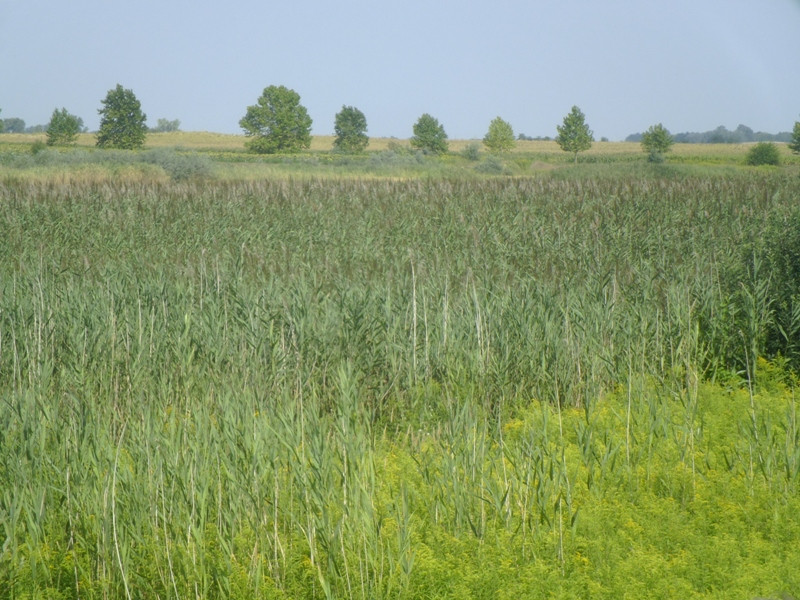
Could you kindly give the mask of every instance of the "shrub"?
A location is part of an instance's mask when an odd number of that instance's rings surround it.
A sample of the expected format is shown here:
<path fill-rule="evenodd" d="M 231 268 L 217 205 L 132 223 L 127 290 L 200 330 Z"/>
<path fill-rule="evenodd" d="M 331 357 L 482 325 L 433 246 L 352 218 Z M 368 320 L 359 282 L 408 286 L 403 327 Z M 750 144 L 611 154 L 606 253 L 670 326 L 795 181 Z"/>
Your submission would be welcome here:
<path fill-rule="evenodd" d="M 486 159 L 475 167 L 476 171 L 486 174 L 496 174 L 498 175 L 506 173 L 506 168 L 502 160 L 501 160 L 496 156 L 492 155 L 487 157 Z"/>
<path fill-rule="evenodd" d="M 33 142 L 31 146 L 31 154 L 36 155 L 46 149 L 46 145 L 44 141 L 40 140 L 36 140 L 38 141 Z"/>
<path fill-rule="evenodd" d="M 770 142 L 759 142 L 752 147 L 748 152 L 746 158 L 746 164 L 755 166 L 764 165 L 779 165 L 780 161 L 779 151 L 776 145 Z"/>
<path fill-rule="evenodd" d="M 425 157 L 422 151 L 417 151 L 397 145 L 390 144 L 389 149 L 379 152 L 373 153 L 369 156 L 368 165 L 369 169 L 377 169 L 408 168 L 418 166 L 425 163 Z"/>
<path fill-rule="evenodd" d="M 460 152 L 461 156 L 468 160 L 473 161 L 478 161 L 480 158 L 480 145 L 476 143 L 470 143 Z"/>
<path fill-rule="evenodd" d="M 160 166 L 174 180 L 184 180 L 195 178 L 209 177 L 212 173 L 212 163 L 207 157 L 194 153 L 184 154 L 165 148 L 160 148 L 148 151 L 142 155 L 141 160 L 146 163 Z"/>

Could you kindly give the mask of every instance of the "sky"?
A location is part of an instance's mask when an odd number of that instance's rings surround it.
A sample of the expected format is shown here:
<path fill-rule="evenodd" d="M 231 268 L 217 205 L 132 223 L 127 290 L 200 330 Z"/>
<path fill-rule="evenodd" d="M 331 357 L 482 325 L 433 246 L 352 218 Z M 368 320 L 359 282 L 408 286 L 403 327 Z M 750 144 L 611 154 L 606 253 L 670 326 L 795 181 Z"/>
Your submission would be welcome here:
<path fill-rule="evenodd" d="M 332 135 L 335 115 L 344 106 L 356 106 L 366 115 L 369 136 L 408 138 L 418 117 L 427 112 L 439 120 L 451 139 L 482 138 L 495 116 L 510 122 L 516 134 L 551 137 L 573 105 L 580 106 L 595 136 L 618 140 L 660 122 L 673 133 L 746 125 L 759 132 L 790 131 L 800 116 L 800 0 L 473 0 L 228 0 L 222 3 L 205 0 L 0 0 L 0 118 L 19 117 L 28 125 L 47 124 L 54 109 L 64 107 L 95 131 L 99 125 L 98 110 L 108 91 L 118 84 L 134 91 L 152 127 L 161 118 L 180 121 L 182 130 L 242 133 L 238 122 L 267 86 L 284 85 L 298 92 L 313 121 L 312 134 Z"/>

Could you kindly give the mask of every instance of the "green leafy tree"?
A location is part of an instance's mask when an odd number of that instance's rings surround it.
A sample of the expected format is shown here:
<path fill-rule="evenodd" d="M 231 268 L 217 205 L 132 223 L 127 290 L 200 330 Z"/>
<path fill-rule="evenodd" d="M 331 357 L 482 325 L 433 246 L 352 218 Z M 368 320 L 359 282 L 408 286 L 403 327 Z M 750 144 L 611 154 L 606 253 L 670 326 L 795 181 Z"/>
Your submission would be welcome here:
<path fill-rule="evenodd" d="M 180 120 L 176 119 L 174 120 L 170 120 L 162 118 L 158 118 L 156 126 L 150 129 L 151 132 L 158 133 L 176 132 L 180 130 Z"/>
<path fill-rule="evenodd" d="M 108 91 L 106 98 L 102 101 L 103 107 L 97 111 L 101 117 L 100 127 L 98 132 L 96 146 L 103 148 L 136 149 L 143 146 L 147 132 L 146 121 L 146 116 L 141 109 L 141 105 L 132 90 L 123 88 L 119 83 L 115 88 Z"/>
<path fill-rule="evenodd" d="M 758 142 L 748 152 L 746 156 L 746 164 L 755 166 L 764 165 L 779 165 L 780 161 L 780 157 L 778 148 L 773 142 Z"/>
<path fill-rule="evenodd" d="M 795 122 L 792 134 L 792 141 L 788 145 L 792 152 L 800 154 L 800 121 Z"/>
<path fill-rule="evenodd" d="M 370 141 L 366 134 L 367 128 L 367 122 L 364 113 L 357 108 L 350 106 L 343 106 L 341 111 L 335 116 L 335 131 L 336 137 L 334 141 L 334 147 L 338 150 L 346 152 L 356 153 L 364 151 Z"/>
<path fill-rule="evenodd" d="M 448 149 L 447 135 L 443 127 L 438 120 L 433 117 L 430 114 L 424 113 L 413 126 L 413 136 L 410 141 L 412 147 L 419 149 L 426 153 L 441 154 L 446 153 Z"/>
<path fill-rule="evenodd" d="M 9 118 L 3 120 L 4 133 L 25 133 L 26 127 L 25 121 L 20 118 Z"/>
<path fill-rule="evenodd" d="M 512 126 L 507 122 L 498 116 L 491 122 L 487 134 L 483 137 L 483 142 L 490 152 L 497 153 L 507 152 L 513 149 L 515 145 L 515 138 Z"/>
<path fill-rule="evenodd" d="M 585 120 L 585 116 L 577 106 L 573 106 L 570 113 L 563 119 L 563 124 L 557 127 L 558 134 L 556 140 L 563 151 L 574 153 L 574 159 L 577 164 L 578 153 L 589 149 L 594 141 L 593 134 Z"/>
<path fill-rule="evenodd" d="M 298 93 L 284 86 L 270 86 L 265 88 L 256 105 L 249 106 L 244 117 L 238 122 L 250 139 L 246 142 L 247 148 L 254 153 L 271 154 L 281 152 L 297 152 L 310 146 L 312 121 L 305 107 L 300 104 L 300 97 Z"/>
<path fill-rule="evenodd" d="M 661 162 L 663 159 L 663 155 L 671 150 L 674 140 L 668 130 L 660 123 L 652 126 L 642 135 L 641 144 L 644 151 L 648 153 L 650 162 Z"/>
<path fill-rule="evenodd" d="M 55 109 L 46 130 L 47 141 L 47 145 L 51 146 L 58 145 L 67 145 L 74 144 L 82 127 L 82 123 L 81 119 L 69 113 L 65 107 L 60 110 Z"/>

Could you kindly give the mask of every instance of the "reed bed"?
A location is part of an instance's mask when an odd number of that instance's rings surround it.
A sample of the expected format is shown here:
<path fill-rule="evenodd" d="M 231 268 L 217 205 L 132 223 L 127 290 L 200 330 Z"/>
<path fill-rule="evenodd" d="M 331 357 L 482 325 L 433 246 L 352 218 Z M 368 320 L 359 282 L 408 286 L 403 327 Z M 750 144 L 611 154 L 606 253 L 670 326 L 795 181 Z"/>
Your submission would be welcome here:
<path fill-rule="evenodd" d="M 800 436 L 794 387 L 800 311 L 785 257 L 799 238 L 798 179 L 772 172 L 746 172 L 733 177 L 635 177 L 456 180 L 285 179 L 262 181 L 98 181 L 6 180 L 0 188 L 0 595 L 9 598 L 496 598 L 537 595 L 619 597 L 625 592 L 666 597 L 754 596 L 798 591 Z"/>

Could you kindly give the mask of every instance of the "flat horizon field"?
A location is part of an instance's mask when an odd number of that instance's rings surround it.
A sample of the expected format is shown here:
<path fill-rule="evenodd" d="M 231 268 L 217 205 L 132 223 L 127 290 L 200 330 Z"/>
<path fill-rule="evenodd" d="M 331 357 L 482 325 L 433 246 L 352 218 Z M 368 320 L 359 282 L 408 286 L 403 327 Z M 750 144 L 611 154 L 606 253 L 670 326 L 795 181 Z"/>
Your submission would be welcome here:
<path fill-rule="evenodd" d="M 242 134 L 229 134 L 199 131 L 179 131 L 164 133 L 147 133 L 144 148 L 179 148 L 188 150 L 245 151 L 245 142 L 248 138 Z M 668 156 L 702 157 L 743 156 L 755 142 L 731 144 L 675 143 Z M 595 141 L 590 149 L 579 156 L 587 156 L 609 154 L 628 154 L 643 155 L 641 144 L 637 142 L 615 141 Z M 566 155 L 554 140 L 517 140 L 510 154 L 522 154 L 526 153 Z M 0 133 L 0 144 L 17 145 L 29 145 L 37 141 L 46 142 L 45 133 Z M 409 138 L 370 137 L 367 152 L 386 151 L 392 144 L 409 145 Z M 333 150 L 334 136 L 318 136 L 312 136 L 311 147 L 304 152 L 325 152 Z M 452 139 L 448 141 L 450 152 L 459 152 L 471 144 L 481 144 L 482 139 Z M 77 136 L 75 147 L 95 147 L 96 133 L 82 133 Z M 784 158 L 791 158 L 792 154 L 785 143 L 775 143 Z"/>

